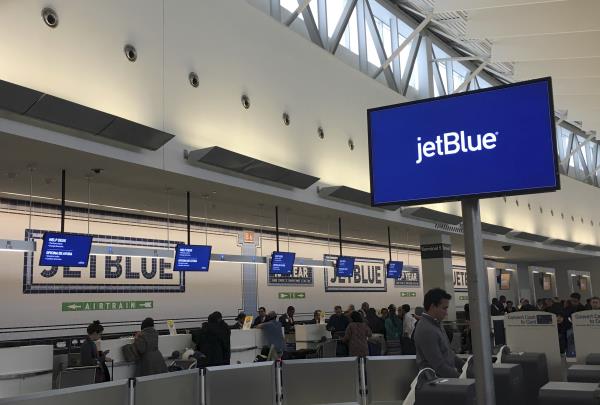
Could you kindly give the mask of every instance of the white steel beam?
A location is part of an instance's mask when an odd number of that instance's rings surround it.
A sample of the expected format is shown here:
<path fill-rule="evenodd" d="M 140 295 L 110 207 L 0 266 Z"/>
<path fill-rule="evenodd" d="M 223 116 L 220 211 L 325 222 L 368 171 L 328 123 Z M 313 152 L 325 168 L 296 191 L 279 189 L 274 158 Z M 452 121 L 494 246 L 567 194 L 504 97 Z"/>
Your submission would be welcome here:
<path fill-rule="evenodd" d="M 340 18 L 337 24 L 331 39 L 329 46 L 329 53 L 335 54 L 345 30 L 346 30 L 348 23 L 355 8 L 357 4 L 358 0 L 348 0 L 343 10 Z"/>
<path fill-rule="evenodd" d="M 583 147 L 596 138 L 596 133 L 597 132 L 593 131 L 585 138 L 584 142 L 580 143 L 576 140 L 578 144 L 577 146 L 571 148 L 571 151 L 562 159 L 561 163 L 564 164 L 569 162 L 570 158 L 580 151 Z"/>
<path fill-rule="evenodd" d="M 398 57 L 404 48 L 410 44 L 415 37 L 428 25 L 432 18 L 431 14 L 425 17 L 425 18 L 410 34 L 391 54 L 385 61 L 377 72 L 373 76 L 373 78 L 377 77 L 385 68 L 391 64 L 394 59 Z"/>
<path fill-rule="evenodd" d="M 388 86 L 395 91 L 398 90 L 396 82 L 393 75 L 389 64 L 383 66 L 386 61 L 387 57 L 381 37 L 376 25 L 374 16 L 370 5 L 369 0 L 364 0 L 366 24 L 371 34 L 372 39 L 381 64 L 383 69 L 379 68 L 378 72 L 383 72 Z"/>
<path fill-rule="evenodd" d="M 465 90 L 469 85 L 474 78 L 484 69 L 487 64 L 488 63 L 484 61 L 473 71 L 471 73 L 465 80 L 453 93 L 459 93 Z"/>

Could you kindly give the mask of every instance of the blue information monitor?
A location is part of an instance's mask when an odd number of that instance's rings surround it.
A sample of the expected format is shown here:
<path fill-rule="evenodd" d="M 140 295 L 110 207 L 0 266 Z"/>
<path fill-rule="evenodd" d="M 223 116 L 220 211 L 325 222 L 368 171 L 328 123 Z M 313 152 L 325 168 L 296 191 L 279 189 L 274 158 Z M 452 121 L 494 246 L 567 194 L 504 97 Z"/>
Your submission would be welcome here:
<path fill-rule="evenodd" d="M 355 258 L 346 256 L 339 256 L 336 261 L 335 274 L 338 277 L 349 277 L 353 276 L 354 270 Z"/>
<path fill-rule="evenodd" d="M 173 271 L 208 271 L 211 255 L 212 246 L 206 245 L 188 245 L 180 244 L 176 246 L 176 251 L 174 267 Z"/>
<path fill-rule="evenodd" d="M 387 265 L 387 278 L 399 279 L 402 275 L 403 266 L 403 262 L 401 261 L 389 261 Z"/>
<path fill-rule="evenodd" d="M 551 81 L 549 77 L 520 83 L 372 109 L 368 110 L 370 172 L 372 204 L 379 207 L 388 204 L 406 205 L 484 197 L 552 191 L 560 189 Z"/>
<path fill-rule="evenodd" d="M 272 253 L 269 270 L 270 274 L 279 274 L 288 275 L 292 274 L 294 262 L 295 262 L 295 253 L 291 252 L 280 252 L 274 251 Z"/>
<path fill-rule="evenodd" d="M 90 235 L 46 232 L 43 237 L 43 244 L 39 264 L 41 266 L 85 267 L 87 268 L 93 237 Z"/>

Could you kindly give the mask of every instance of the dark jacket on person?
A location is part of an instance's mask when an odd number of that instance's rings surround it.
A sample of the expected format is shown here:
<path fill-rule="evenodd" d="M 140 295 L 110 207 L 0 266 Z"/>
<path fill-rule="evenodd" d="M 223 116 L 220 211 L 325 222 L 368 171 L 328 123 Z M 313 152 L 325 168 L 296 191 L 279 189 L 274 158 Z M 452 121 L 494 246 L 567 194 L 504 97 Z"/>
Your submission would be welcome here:
<path fill-rule="evenodd" d="M 578 305 L 574 305 L 570 304 L 564 309 L 564 314 L 566 325 L 566 329 L 572 329 L 572 322 L 571 318 L 572 314 L 577 312 L 584 311 L 585 307 L 580 303 Z"/>
<path fill-rule="evenodd" d="M 294 330 L 294 325 L 295 323 L 293 317 L 289 316 L 287 313 L 280 316 L 279 321 L 282 325 L 286 334 L 292 333 Z"/>
<path fill-rule="evenodd" d="M 451 346 L 447 335 L 439 322 L 427 314 L 423 314 L 414 331 L 414 340 L 416 351 L 416 360 L 419 370 L 426 368 L 432 368 L 436 373 L 438 377 L 449 378 L 458 378 L 460 374 L 458 369 L 465 363 L 457 357 Z"/>
<path fill-rule="evenodd" d="M 345 331 L 347 327 L 350 322 L 348 318 L 344 314 L 339 315 L 335 314 L 332 314 L 327 322 L 327 330 L 334 332 L 341 332 Z"/>
<path fill-rule="evenodd" d="M 505 314 L 504 310 L 500 304 L 491 304 L 490 309 L 491 307 L 491 316 L 500 316 Z"/>
<path fill-rule="evenodd" d="M 373 334 L 381 334 L 385 335 L 386 331 L 385 326 L 385 321 L 376 315 L 368 312 L 366 317 L 368 326 L 369 326 Z"/>
<path fill-rule="evenodd" d="M 192 338 L 196 346 L 197 350 L 204 354 L 208 359 L 208 366 L 230 365 L 231 349 L 230 340 L 231 332 L 227 324 L 223 321 L 217 322 L 205 322 L 201 329 L 192 333 Z"/>
<path fill-rule="evenodd" d="M 80 348 L 80 366 L 97 366 L 95 381 L 97 383 L 110 381 L 110 375 L 105 364 L 105 356 L 100 352 L 97 349 L 96 343 L 87 336 Z"/>
<path fill-rule="evenodd" d="M 140 359 L 137 364 L 136 376 L 144 376 L 163 373 L 167 372 L 167 368 L 163 356 L 158 348 L 159 333 L 152 327 L 148 327 L 143 329 L 139 335 L 134 340 L 133 344 L 136 350 L 140 354 Z"/>
<path fill-rule="evenodd" d="M 253 320 L 251 328 L 252 327 L 253 328 L 257 326 L 257 325 L 262 323 L 265 322 L 266 318 L 266 316 L 261 317 L 259 316 L 258 316 Z"/>

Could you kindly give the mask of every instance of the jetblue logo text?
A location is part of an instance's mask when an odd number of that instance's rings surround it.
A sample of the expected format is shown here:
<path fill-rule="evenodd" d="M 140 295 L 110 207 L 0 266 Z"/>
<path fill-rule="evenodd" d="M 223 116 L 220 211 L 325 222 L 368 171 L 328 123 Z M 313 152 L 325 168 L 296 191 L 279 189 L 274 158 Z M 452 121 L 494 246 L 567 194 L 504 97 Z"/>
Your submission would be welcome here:
<path fill-rule="evenodd" d="M 119 256 L 113 257 L 109 256 L 101 257 L 91 255 L 90 260 L 88 277 L 91 279 L 101 278 L 114 280 L 117 279 L 126 279 L 130 280 L 141 279 L 151 280 L 157 278 L 164 280 L 168 280 L 173 278 L 173 273 L 169 271 L 172 267 L 171 263 L 165 261 L 165 259 L 150 258 L 128 257 Z M 42 270 L 41 275 L 46 278 L 51 278 L 56 276 L 62 268 L 62 277 L 67 278 L 82 278 L 82 271 L 79 269 L 72 269 L 68 267 L 64 267 L 52 266 L 51 268 Z M 99 269 L 101 274 L 99 275 Z"/>
<path fill-rule="evenodd" d="M 451 155 L 461 153 L 476 152 L 486 150 L 491 150 L 496 148 L 497 137 L 498 133 L 488 132 L 482 135 L 478 134 L 475 136 L 469 135 L 465 135 L 465 132 L 461 130 L 460 132 L 448 132 L 437 136 L 434 141 L 426 141 L 422 143 L 422 138 L 417 136 L 417 157 L 416 164 L 421 164 L 425 158 L 431 158 L 435 156 L 440 156 Z"/>

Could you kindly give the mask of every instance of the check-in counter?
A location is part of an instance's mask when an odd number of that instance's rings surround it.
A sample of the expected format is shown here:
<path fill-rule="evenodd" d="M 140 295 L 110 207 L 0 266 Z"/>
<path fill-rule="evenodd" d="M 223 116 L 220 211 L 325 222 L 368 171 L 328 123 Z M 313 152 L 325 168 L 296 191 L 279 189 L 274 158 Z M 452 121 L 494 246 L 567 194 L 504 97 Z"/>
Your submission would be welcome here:
<path fill-rule="evenodd" d="M 8 397 L 52 389 L 53 357 L 53 345 L 35 345 L 33 346 L 25 346 L 0 349 L 0 397 Z"/>
<path fill-rule="evenodd" d="M 331 340 L 331 332 L 327 330 L 325 324 L 309 324 L 305 325 L 295 325 L 295 336 L 296 348 L 297 350 L 306 349 L 315 349 L 323 337 Z"/>
<path fill-rule="evenodd" d="M 122 351 L 123 346 L 133 343 L 134 339 L 132 337 L 126 338 L 104 340 L 99 343 L 100 350 L 105 351 L 110 350 L 107 356 L 113 360 L 114 364 L 107 363 L 107 366 L 113 371 L 112 380 L 125 379 L 135 376 L 135 363 L 126 361 L 123 356 Z M 181 355 L 188 348 L 195 348 L 192 341 L 191 334 L 181 334 L 177 335 L 159 335 L 159 350 L 165 359 L 172 355 L 172 351 L 179 351 Z"/>
<path fill-rule="evenodd" d="M 241 329 L 231 330 L 231 337 L 230 341 L 231 347 L 231 357 L 230 364 L 249 363 L 253 362 L 257 355 L 259 354 L 264 342 L 263 334 L 262 330 L 258 329 L 243 330 Z"/>

